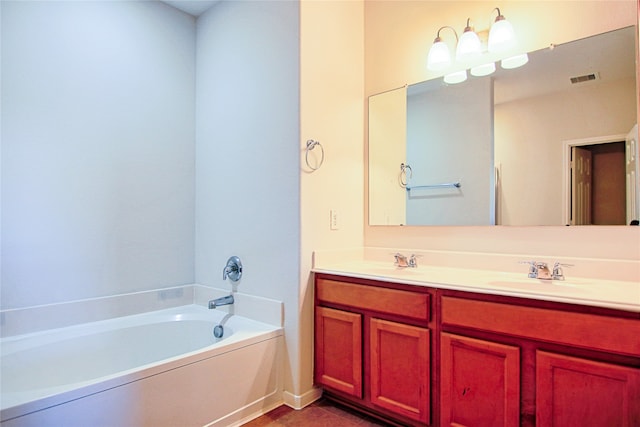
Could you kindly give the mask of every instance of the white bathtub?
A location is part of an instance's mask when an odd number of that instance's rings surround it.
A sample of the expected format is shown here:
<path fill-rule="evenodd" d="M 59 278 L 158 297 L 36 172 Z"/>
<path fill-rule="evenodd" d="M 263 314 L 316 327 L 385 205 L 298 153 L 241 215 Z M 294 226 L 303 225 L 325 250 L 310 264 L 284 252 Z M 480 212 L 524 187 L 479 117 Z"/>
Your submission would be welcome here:
<path fill-rule="evenodd" d="M 2 427 L 25 426 L 171 426 L 236 425 L 279 404 L 283 398 L 280 371 L 282 328 L 236 316 L 226 316 L 225 312 L 196 305 L 187 305 L 179 307 L 5 338 L 1 341 L 0 395 Z M 226 333 L 220 339 L 213 337 L 213 328 L 222 321 Z"/>

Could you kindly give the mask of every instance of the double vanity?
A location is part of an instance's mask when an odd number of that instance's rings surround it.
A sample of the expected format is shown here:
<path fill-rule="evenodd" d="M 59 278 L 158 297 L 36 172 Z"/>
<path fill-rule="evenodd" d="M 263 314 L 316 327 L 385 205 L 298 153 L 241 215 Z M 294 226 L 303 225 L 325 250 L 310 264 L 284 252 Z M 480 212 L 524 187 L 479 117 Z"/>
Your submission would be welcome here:
<path fill-rule="evenodd" d="M 505 271 L 482 268 L 460 268 L 453 266 L 433 266 L 431 254 L 418 255 L 415 268 L 394 266 L 394 251 L 379 250 L 375 253 L 314 254 L 315 300 L 315 383 L 324 390 L 325 396 L 394 424 L 416 426 L 629 426 L 640 425 L 640 283 L 636 274 L 638 265 L 629 265 L 628 281 L 579 277 L 580 265 L 565 270 L 566 280 L 541 280 L 527 277 L 528 267 L 514 263 Z"/>

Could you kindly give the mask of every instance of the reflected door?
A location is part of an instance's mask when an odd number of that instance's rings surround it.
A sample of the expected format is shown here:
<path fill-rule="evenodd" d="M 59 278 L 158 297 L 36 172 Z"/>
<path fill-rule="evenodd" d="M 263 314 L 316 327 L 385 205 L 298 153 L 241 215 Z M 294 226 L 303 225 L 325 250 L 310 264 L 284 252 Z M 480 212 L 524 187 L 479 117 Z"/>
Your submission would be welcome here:
<path fill-rule="evenodd" d="M 577 146 L 572 147 L 571 162 L 571 225 L 587 225 L 591 224 L 591 206 L 592 202 L 591 198 L 592 174 L 592 154 L 588 149 Z"/>

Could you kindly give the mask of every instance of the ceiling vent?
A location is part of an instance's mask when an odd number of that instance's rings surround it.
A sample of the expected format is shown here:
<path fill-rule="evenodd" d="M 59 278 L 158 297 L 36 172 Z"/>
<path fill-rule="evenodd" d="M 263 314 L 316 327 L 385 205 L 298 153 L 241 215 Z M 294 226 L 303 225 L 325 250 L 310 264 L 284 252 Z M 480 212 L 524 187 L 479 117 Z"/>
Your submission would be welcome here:
<path fill-rule="evenodd" d="M 591 81 L 598 80 L 600 79 L 599 74 L 600 73 L 589 73 L 591 74 L 580 75 L 582 76 L 571 77 L 570 80 L 572 84 L 576 84 Z"/>

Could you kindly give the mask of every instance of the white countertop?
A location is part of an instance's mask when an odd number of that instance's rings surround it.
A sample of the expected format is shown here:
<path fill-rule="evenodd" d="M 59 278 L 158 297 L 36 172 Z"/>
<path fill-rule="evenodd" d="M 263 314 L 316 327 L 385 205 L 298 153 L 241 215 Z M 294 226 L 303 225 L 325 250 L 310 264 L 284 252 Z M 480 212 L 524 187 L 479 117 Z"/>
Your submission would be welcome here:
<path fill-rule="evenodd" d="M 505 272 L 489 270 L 458 268 L 420 265 L 415 268 L 401 268 L 394 266 L 392 261 L 384 262 L 373 260 L 347 260 L 339 261 L 329 259 L 320 263 L 314 262 L 313 272 L 421 286 L 427 286 L 437 288 L 535 299 L 618 309 L 640 313 L 640 283 L 636 281 L 627 281 L 579 278 L 568 278 L 564 281 L 556 280 L 542 280 L 528 278 L 526 269 L 521 273 Z"/>

